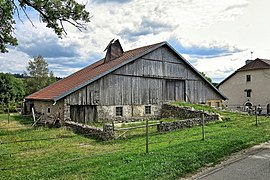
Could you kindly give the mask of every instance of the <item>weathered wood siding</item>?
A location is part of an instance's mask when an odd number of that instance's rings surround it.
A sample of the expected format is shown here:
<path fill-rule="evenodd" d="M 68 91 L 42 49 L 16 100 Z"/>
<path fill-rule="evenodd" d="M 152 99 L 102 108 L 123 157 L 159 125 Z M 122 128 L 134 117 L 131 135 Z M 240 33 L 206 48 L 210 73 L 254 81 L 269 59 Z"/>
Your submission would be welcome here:
<path fill-rule="evenodd" d="M 214 99 L 222 99 L 215 91 L 182 60 L 177 56 L 168 47 L 162 47 L 124 66 L 120 68 L 112 73 L 105 76 L 91 84 L 66 97 L 68 104 L 73 105 L 99 105 L 103 106 L 108 105 L 130 105 L 153 104 L 160 104 L 166 101 L 182 100 L 201 103 Z"/>
<path fill-rule="evenodd" d="M 184 101 L 185 99 L 185 81 L 181 80 L 166 80 L 165 83 L 166 81 L 165 100 L 166 101 L 170 101 L 179 100 Z"/>
<path fill-rule="evenodd" d="M 186 92 L 187 97 L 187 101 L 194 103 L 204 103 L 208 100 L 221 100 L 222 98 L 215 92 L 212 89 L 208 84 L 203 81 L 193 80 L 188 80 L 190 81 L 186 81 L 187 93 Z"/>
<path fill-rule="evenodd" d="M 70 118 L 74 121 L 80 123 L 86 124 L 95 121 L 97 118 L 97 108 L 96 106 L 82 105 L 71 105 L 70 108 Z"/>

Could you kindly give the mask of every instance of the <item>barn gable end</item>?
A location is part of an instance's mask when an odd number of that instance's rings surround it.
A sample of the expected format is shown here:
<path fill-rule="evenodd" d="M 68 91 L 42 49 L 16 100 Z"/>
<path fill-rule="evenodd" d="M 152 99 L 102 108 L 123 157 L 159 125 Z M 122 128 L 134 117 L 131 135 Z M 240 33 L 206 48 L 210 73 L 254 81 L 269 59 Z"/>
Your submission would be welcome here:
<path fill-rule="evenodd" d="M 166 42 L 144 47 L 125 52 L 114 59 L 112 59 L 108 62 L 104 61 L 100 61 L 73 75 L 64 79 L 62 83 L 85 72 L 90 74 L 84 77 L 86 80 L 77 86 L 54 97 L 54 101 L 63 102 L 64 116 L 63 120 L 72 120 L 78 122 L 85 123 L 102 119 L 116 119 L 123 120 L 153 116 L 158 116 L 162 104 L 167 102 L 176 100 L 197 103 L 205 103 L 209 100 L 214 100 L 221 101 L 226 98 L 207 81 L 179 54 L 167 43 Z M 36 96 L 30 96 L 30 98 L 35 97 L 41 93 L 39 91 Z M 93 78 L 87 79 L 85 77 L 92 77 Z"/>
<path fill-rule="evenodd" d="M 176 100 L 197 103 L 206 103 L 207 100 L 221 100 L 223 97 L 217 94 L 209 84 L 196 72 L 187 64 L 185 60 L 180 58 L 167 47 L 161 47 L 125 65 L 105 76 L 81 89 L 73 93 L 66 97 L 68 103 L 72 106 L 79 105 L 96 106 L 96 119 L 107 119 L 114 118 L 123 119 L 142 118 L 144 115 L 144 109 L 146 105 L 150 106 L 156 110 L 151 115 L 160 115 L 158 110 L 163 103 Z M 123 107 L 125 112 L 124 117 L 116 117 L 116 107 L 119 106 Z"/>

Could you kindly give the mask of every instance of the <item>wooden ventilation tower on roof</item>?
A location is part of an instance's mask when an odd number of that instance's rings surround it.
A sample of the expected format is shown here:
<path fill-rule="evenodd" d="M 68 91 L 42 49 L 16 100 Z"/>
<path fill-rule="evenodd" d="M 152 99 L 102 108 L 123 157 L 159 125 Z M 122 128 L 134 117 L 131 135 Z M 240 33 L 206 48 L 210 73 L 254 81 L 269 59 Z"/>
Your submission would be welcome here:
<path fill-rule="evenodd" d="M 105 58 L 105 62 L 108 62 L 119 57 L 123 55 L 123 51 L 124 52 L 119 40 L 118 39 L 116 40 L 112 39 L 108 45 L 105 49 L 104 51 L 106 51 L 107 50 Z"/>

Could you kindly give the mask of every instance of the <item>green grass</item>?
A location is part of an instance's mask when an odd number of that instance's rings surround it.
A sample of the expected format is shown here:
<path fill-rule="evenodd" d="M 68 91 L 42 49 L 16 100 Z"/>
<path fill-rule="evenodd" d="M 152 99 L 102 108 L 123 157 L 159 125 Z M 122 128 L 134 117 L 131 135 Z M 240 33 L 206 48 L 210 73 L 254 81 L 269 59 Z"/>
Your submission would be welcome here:
<path fill-rule="evenodd" d="M 186 104 L 181 103 L 182 105 L 208 109 L 215 112 L 219 112 L 223 117 L 223 121 L 207 124 L 205 128 L 206 134 L 206 141 L 201 141 L 201 127 L 197 127 L 165 133 L 157 133 L 154 127 L 150 127 L 149 146 L 149 154 L 145 154 L 145 144 L 144 129 L 138 129 L 126 133 L 126 137 L 115 140 L 105 142 L 83 137 L 63 128 L 52 129 L 41 127 L 31 128 L 32 119 L 15 114 L 11 116 L 11 122 L 7 125 L 7 116 L 0 113 L 0 179 L 174 179 L 185 176 L 188 173 L 194 172 L 204 166 L 217 163 L 233 152 L 270 140 L 270 118 L 259 117 L 259 127 L 255 126 L 255 117 L 251 116 L 223 111 L 219 111 L 205 106 Z"/>

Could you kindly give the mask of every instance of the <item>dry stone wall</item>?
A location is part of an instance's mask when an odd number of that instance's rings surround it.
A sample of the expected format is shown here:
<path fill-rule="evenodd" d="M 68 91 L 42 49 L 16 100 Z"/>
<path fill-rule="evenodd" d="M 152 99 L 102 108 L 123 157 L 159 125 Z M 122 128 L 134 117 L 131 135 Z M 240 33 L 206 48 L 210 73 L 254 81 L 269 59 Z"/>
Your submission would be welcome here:
<path fill-rule="evenodd" d="M 69 128 L 76 133 L 81 134 L 88 137 L 92 137 L 103 140 L 109 140 L 114 138 L 114 136 L 113 127 L 109 124 L 105 124 L 103 127 L 103 129 L 101 128 L 92 127 L 87 125 L 82 124 L 73 122 L 71 121 L 65 121 L 65 126 Z"/>
<path fill-rule="evenodd" d="M 157 125 L 157 130 L 160 131 L 172 131 L 178 129 L 190 128 L 196 125 L 200 125 L 202 122 L 201 116 L 204 114 L 205 123 L 212 121 L 218 120 L 219 119 L 219 115 L 217 114 L 213 114 L 197 110 L 189 109 L 191 108 L 175 106 L 167 104 L 162 105 L 161 116 L 163 118 L 176 118 L 185 119 L 173 122 L 161 122 L 161 123 Z"/>

